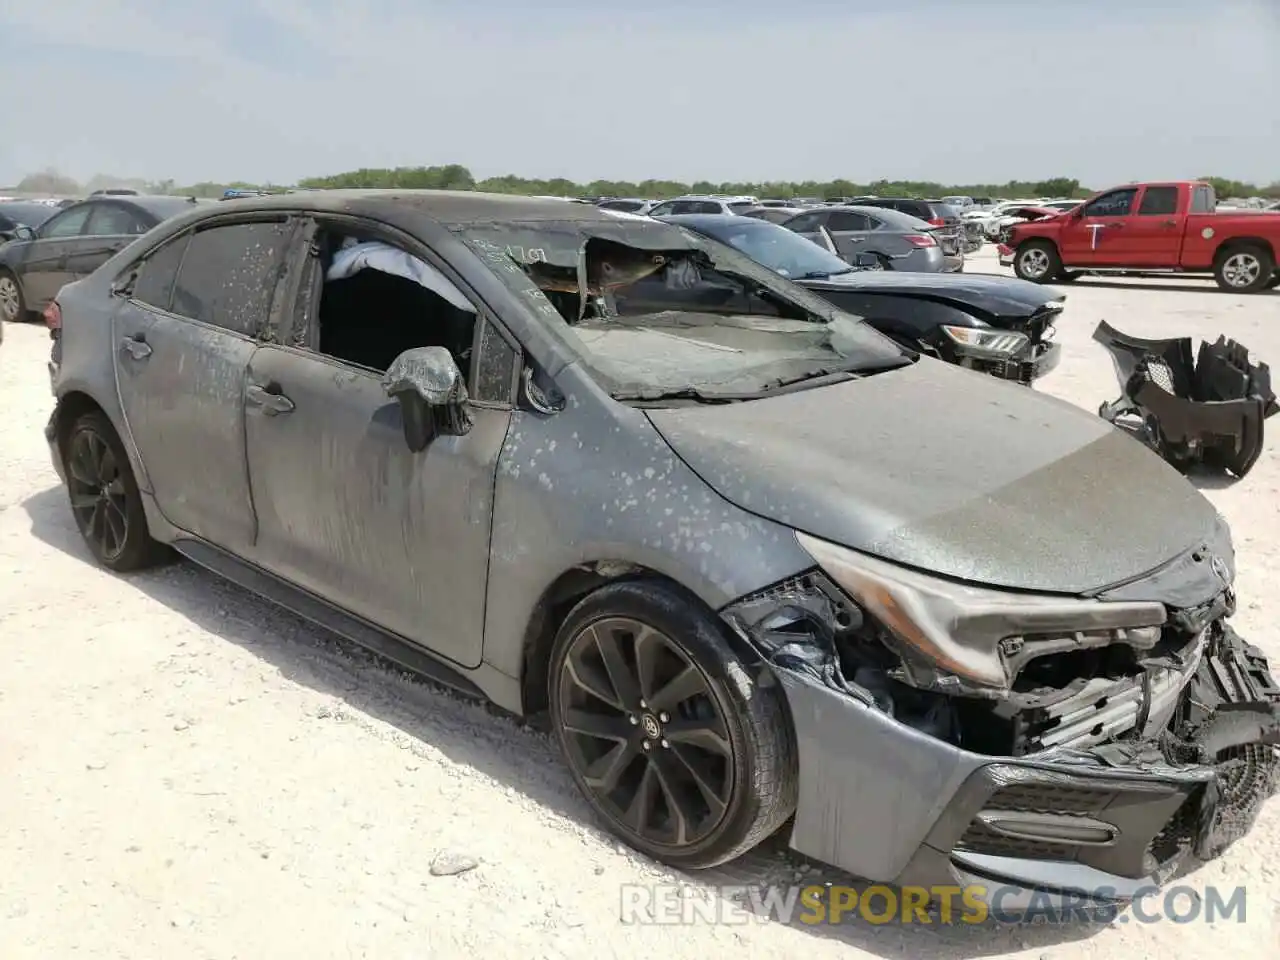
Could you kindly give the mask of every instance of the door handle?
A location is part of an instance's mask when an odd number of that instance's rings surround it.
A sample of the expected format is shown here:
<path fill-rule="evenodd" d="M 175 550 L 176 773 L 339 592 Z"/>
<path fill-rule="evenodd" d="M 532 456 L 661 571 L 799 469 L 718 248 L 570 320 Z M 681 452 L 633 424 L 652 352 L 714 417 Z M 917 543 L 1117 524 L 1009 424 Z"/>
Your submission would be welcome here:
<path fill-rule="evenodd" d="M 251 383 L 246 389 L 246 402 L 254 406 L 261 407 L 265 416 L 274 416 L 291 412 L 296 408 L 291 399 L 279 392 L 275 384 L 267 387 Z"/>
<path fill-rule="evenodd" d="M 1125 223 L 1117 222 L 1115 223 L 1104 225 L 1110 229 L 1122 229 Z"/>
<path fill-rule="evenodd" d="M 151 355 L 153 351 L 149 344 L 146 343 L 142 335 L 139 334 L 132 337 L 127 337 L 122 340 L 121 345 L 122 350 L 128 353 L 134 360 L 142 360 L 147 358 Z"/>
<path fill-rule="evenodd" d="M 1168 227 L 1176 227 L 1179 221 L 1170 219 L 1163 221 L 1162 225 Z"/>

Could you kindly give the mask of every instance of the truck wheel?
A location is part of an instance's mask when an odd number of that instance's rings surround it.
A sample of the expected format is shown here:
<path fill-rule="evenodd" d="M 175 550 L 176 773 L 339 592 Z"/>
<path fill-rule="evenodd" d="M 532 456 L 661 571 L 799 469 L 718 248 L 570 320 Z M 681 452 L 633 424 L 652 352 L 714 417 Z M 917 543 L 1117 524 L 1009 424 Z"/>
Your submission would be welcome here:
<path fill-rule="evenodd" d="M 1250 293 L 1259 292 L 1267 288 L 1275 268 L 1274 258 L 1268 250 L 1257 244 L 1234 245 L 1220 252 L 1215 262 L 1214 277 L 1219 289 L 1239 293 Z"/>
<path fill-rule="evenodd" d="M 1053 244 L 1043 240 L 1031 240 L 1021 245 L 1016 252 L 1013 265 L 1016 275 L 1021 279 L 1037 283 L 1047 283 L 1054 279 L 1062 270 L 1062 264 L 1056 248 Z"/>

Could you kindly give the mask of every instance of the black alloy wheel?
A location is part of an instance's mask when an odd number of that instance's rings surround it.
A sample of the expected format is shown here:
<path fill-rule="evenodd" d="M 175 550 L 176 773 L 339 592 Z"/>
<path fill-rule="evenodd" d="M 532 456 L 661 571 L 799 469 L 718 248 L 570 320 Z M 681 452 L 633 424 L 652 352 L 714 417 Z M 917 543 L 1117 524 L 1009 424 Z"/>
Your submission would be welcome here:
<path fill-rule="evenodd" d="M 150 567 L 164 558 L 165 549 L 150 537 L 139 492 L 126 453 L 105 415 L 95 412 L 86 414 L 76 421 L 64 443 L 64 467 L 71 509 L 78 528 L 95 558 L 105 567 L 120 572 Z"/>
<path fill-rule="evenodd" d="M 721 864 L 760 842 L 794 811 L 796 782 L 793 741 L 777 687 L 757 688 L 741 670 L 741 682 L 726 681 L 735 659 L 712 615 L 666 585 L 630 581 L 607 586 L 580 603 L 565 621 L 553 653 L 549 688 L 553 725 L 576 783 L 613 830 L 634 847 L 668 863 L 695 868 Z"/>

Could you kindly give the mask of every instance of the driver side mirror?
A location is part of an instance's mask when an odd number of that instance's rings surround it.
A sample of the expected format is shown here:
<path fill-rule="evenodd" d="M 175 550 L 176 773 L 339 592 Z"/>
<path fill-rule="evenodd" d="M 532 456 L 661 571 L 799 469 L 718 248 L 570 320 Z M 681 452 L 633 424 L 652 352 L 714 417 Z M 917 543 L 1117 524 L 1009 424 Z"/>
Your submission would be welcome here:
<path fill-rule="evenodd" d="M 406 443 L 412 452 L 422 452 L 436 436 L 462 436 L 469 432 L 473 424 L 469 408 L 469 400 L 464 377 L 448 350 L 439 346 L 409 349 L 398 356 L 385 373 L 382 384 L 389 397 L 398 401 L 401 410 Z"/>
<path fill-rule="evenodd" d="M 13 233 L 14 239 L 28 241 L 36 239 L 37 235 L 34 229 L 24 224 L 18 224 Z"/>

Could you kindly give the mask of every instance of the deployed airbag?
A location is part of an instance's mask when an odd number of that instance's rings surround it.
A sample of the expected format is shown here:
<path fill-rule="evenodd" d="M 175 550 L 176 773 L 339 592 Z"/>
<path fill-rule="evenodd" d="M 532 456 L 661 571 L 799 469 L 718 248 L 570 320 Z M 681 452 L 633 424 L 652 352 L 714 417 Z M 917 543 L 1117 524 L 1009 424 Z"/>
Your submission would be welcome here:
<path fill-rule="evenodd" d="M 1122 391 L 1121 397 L 1100 407 L 1099 415 L 1140 439 L 1170 463 L 1184 469 L 1199 463 L 1242 477 L 1254 466 L 1263 449 L 1264 421 L 1279 410 L 1271 385 L 1269 367 L 1265 363 L 1251 362 L 1247 348 L 1221 335 L 1215 343 L 1202 342 L 1194 357 L 1190 338 L 1147 340 L 1124 335 L 1103 321 L 1092 335 L 1110 353 Z"/>
<path fill-rule="evenodd" d="M 448 279 L 431 265 L 392 245 L 376 241 L 368 241 L 346 247 L 337 252 L 326 274 L 327 282 L 348 278 L 365 269 L 371 269 L 408 279 L 439 295 L 453 306 L 469 313 L 475 313 L 475 308 Z"/>

